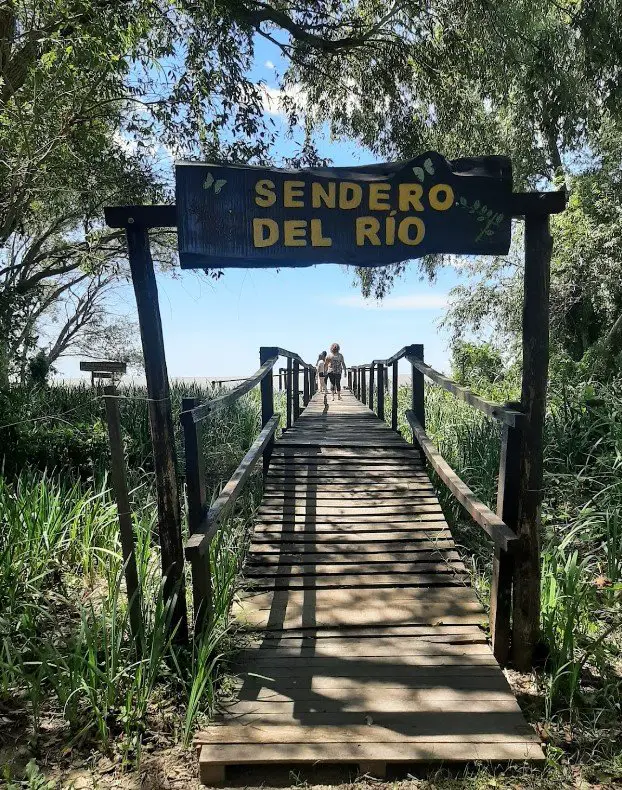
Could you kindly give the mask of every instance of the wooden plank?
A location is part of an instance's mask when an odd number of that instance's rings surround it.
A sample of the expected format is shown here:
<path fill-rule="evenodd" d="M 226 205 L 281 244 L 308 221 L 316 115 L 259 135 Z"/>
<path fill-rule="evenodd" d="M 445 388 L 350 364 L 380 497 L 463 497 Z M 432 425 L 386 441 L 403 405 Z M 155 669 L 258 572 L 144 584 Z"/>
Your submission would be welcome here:
<path fill-rule="evenodd" d="M 379 715 L 379 724 L 344 724 L 338 715 L 334 726 L 318 724 L 306 725 L 299 723 L 282 724 L 267 717 L 265 723 L 260 720 L 256 721 L 250 726 L 242 724 L 222 724 L 197 734 L 195 743 L 242 744 L 256 743 L 305 744 L 328 742 L 339 743 L 416 743 L 422 741 L 448 743 L 477 743 L 483 741 L 491 743 L 515 742 L 519 739 L 534 743 L 539 743 L 533 730 L 519 713 L 496 713 L 473 715 L 466 711 L 448 716 L 432 713 L 419 716 L 412 714 L 408 717 L 397 714 Z"/>
<path fill-rule="evenodd" d="M 367 516 L 388 517 L 399 515 L 443 514 L 439 502 L 432 500 L 409 502 L 398 500 L 390 502 L 381 501 L 374 503 L 346 502 L 338 506 L 325 504 L 312 499 L 307 505 L 304 500 L 296 499 L 291 502 L 287 500 L 277 503 L 266 503 L 258 508 L 258 518 L 263 520 L 263 515 L 307 515 L 320 520 L 322 516 L 355 516 L 363 521 Z"/>
<path fill-rule="evenodd" d="M 257 661 L 280 662 L 293 657 L 298 658 L 331 656 L 349 660 L 353 658 L 389 658 L 393 661 L 409 660 L 413 657 L 422 656 L 437 658 L 444 656 L 460 657 L 474 655 L 492 657 L 491 650 L 481 633 L 477 642 L 452 643 L 426 641 L 420 637 L 398 636 L 361 639 L 345 638 L 289 639 L 280 641 L 275 644 L 268 642 L 258 647 L 242 649 L 235 654 L 234 666 L 243 666 L 244 662 Z"/>
<path fill-rule="evenodd" d="M 408 565 L 438 561 L 459 562 L 461 557 L 456 550 L 419 551 L 412 549 L 402 552 L 380 552 L 376 553 L 362 552 L 346 552 L 340 553 L 332 551 L 324 553 L 311 549 L 307 551 L 283 553 L 276 556 L 253 550 L 247 555 L 246 567 L 269 567 L 291 562 L 303 566 L 307 564 L 314 565 L 348 563 L 361 562 L 373 569 L 378 564 L 390 563 L 395 566 Z"/>
<path fill-rule="evenodd" d="M 316 537 L 302 532 L 282 535 L 277 532 L 256 533 L 253 538 L 253 551 L 266 551 L 273 546 L 277 556 L 280 552 L 289 553 L 293 550 L 304 550 L 305 544 L 309 543 L 313 547 L 306 550 L 317 552 L 370 551 L 409 551 L 414 548 L 424 549 L 430 551 L 437 549 L 454 549 L 455 545 L 450 532 L 448 530 L 441 532 L 421 532 L 415 535 L 395 535 L 395 532 L 370 532 L 359 536 L 346 533 L 322 535 L 321 543 Z"/>
<path fill-rule="evenodd" d="M 355 743 L 291 744 L 271 743 L 268 750 L 265 745 L 245 744 L 202 744 L 200 754 L 200 765 L 262 764 L 277 763 L 291 764 L 308 763 L 354 763 L 380 760 L 390 763 L 494 761 L 541 761 L 545 759 L 540 745 L 517 739 L 515 743 L 436 743 L 432 742 L 380 744 Z"/>
<path fill-rule="evenodd" d="M 463 587 L 425 589 L 421 596 L 415 596 L 413 590 L 408 591 L 396 590 L 390 588 L 318 590 L 314 593 L 314 603 L 307 599 L 304 591 L 298 590 L 251 594 L 234 605 L 235 618 L 253 628 L 286 628 L 307 625 L 335 627 L 345 625 L 369 626 L 406 623 L 411 624 L 481 624 L 486 616 L 471 590 Z"/>
<path fill-rule="evenodd" d="M 371 574 L 367 572 L 358 574 L 328 575 L 322 574 L 295 576 L 283 575 L 247 578 L 246 586 L 249 591 L 259 590 L 263 591 L 270 590 L 297 590 L 366 589 L 371 588 L 412 589 L 423 588 L 428 589 L 446 587 L 463 587 L 469 584 L 469 576 L 449 573 L 442 574 L 437 572 L 426 574 Z"/>
<path fill-rule="evenodd" d="M 459 638 L 480 638 L 485 634 L 479 625 L 458 624 L 448 625 L 436 624 L 432 626 L 423 624 L 397 624 L 371 627 L 345 625 L 339 628 L 321 627 L 294 628 L 278 631 L 267 631 L 263 633 L 248 633 L 245 638 L 256 645 L 259 641 L 272 644 L 277 640 L 301 640 L 314 643 L 321 644 L 322 640 L 345 639 L 375 639 L 381 637 L 415 638 L 436 641 L 454 641 Z"/>
<path fill-rule="evenodd" d="M 398 656 L 394 654 L 365 656 L 336 654 L 324 655 L 274 655 L 272 651 L 247 651 L 243 657 L 237 656 L 232 668 L 236 674 L 252 671 L 257 667 L 268 668 L 268 675 L 286 675 L 331 674 L 334 670 L 340 677 L 346 671 L 349 678 L 361 675 L 377 678 L 388 676 L 393 669 L 398 673 L 393 677 L 400 677 L 414 667 L 429 667 L 438 668 L 441 663 L 443 667 L 466 667 L 468 672 L 473 666 L 499 667 L 487 645 L 476 645 L 477 651 L 405 654 L 402 647 Z"/>
<path fill-rule="evenodd" d="M 278 425 L 280 419 L 279 415 L 274 415 L 262 430 L 240 463 L 236 470 L 195 531 L 186 542 L 186 556 L 191 557 L 196 551 L 200 556 L 207 551 L 211 540 L 223 519 L 230 511 L 243 489 L 252 471 L 265 448 L 271 440 Z"/>
<path fill-rule="evenodd" d="M 361 563 L 338 564 L 334 563 L 316 567 L 316 563 L 308 564 L 293 563 L 285 565 L 282 561 L 269 566 L 246 563 L 244 573 L 247 578 L 276 576 L 281 575 L 292 576 L 313 575 L 311 576 L 349 574 L 359 572 L 364 568 L 369 575 L 380 574 L 404 574 L 408 575 L 422 573 L 465 573 L 466 569 L 462 562 L 451 562 L 433 561 L 413 563 L 412 562 L 370 563 L 365 562 Z"/>
<path fill-rule="evenodd" d="M 259 515 L 260 520 L 256 522 L 256 527 L 267 528 L 274 530 L 282 527 L 284 532 L 302 528 L 308 532 L 318 531 L 352 531 L 352 523 L 357 525 L 356 532 L 360 534 L 367 531 L 376 531 L 383 530 L 389 525 L 399 531 L 439 529 L 444 530 L 448 528 L 441 512 L 435 512 L 420 513 L 416 515 L 408 513 L 389 513 L 377 515 L 354 513 L 350 515 L 346 513 L 329 515 L 325 514 L 301 513 L 263 513 Z"/>
<path fill-rule="evenodd" d="M 519 710 L 516 700 L 508 693 L 503 694 L 480 692 L 484 699 L 467 697 L 465 693 L 454 692 L 454 699 L 447 699 L 436 689 L 426 696 L 426 690 L 419 690 L 415 699 L 412 692 L 394 696 L 381 696 L 376 700 L 371 699 L 361 705 L 357 697 L 342 700 L 318 699 L 314 700 L 292 700 L 284 695 L 277 695 L 278 700 L 241 700 L 221 707 L 219 711 L 229 717 L 242 717 L 247 721 L 268 716 L 279 716 L 283 718 L 299 719 L 327 714 L 331 716 L 352 713 L 359 715 L 401 713 L 412 713 L 415 703 L 417 713 L 431 713 L 436 712 L 449 715 L 467 710 L 472 714 L 483 713 L 513 713 Z"/>
<path fill-rule="evenodd" d="M 517 535 L 500 518 L 481 502 L 451 468 L 436 449 L 427 435 L 423 430 L 412 411 L 405 413 L 418 441 L 431 465 L 456 498 L 474 520 L 480 525 L 493 541 L 507 552 L 517 540 Z"/>
<path fill-rule="evenodd" d="M 337 490 L 328 486 L 319 487 L 303 483 L 299 486 L 289 485 L 280 487 L 271 485 L 265 487 L 263 501 L 267 504 L 275 504 L 284 501 L 319 501 L 324 500 L 335 501 L 335 496 L 338 492 L 337 500 L 344 503 L 351 501 L 364 503 L 368 501 L 383 503 L 394 501 L 414 502 L 431 500 L 438 501 L 432 486 L 426 487 L 417 485 L 410 488 L 406 487 L 388 490 L 378 484 L 375 489 L 371 489 L 367 486 L 361 486 L 356 489 L 348 486 L 343 486 Z"/>

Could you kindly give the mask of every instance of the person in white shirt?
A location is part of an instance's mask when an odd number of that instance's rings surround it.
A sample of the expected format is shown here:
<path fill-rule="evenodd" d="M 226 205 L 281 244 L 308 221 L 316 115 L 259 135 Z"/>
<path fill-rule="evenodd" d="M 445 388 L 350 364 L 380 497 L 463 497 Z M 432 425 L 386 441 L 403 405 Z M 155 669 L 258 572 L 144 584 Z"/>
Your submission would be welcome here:
<path fill-rule="evenodd" d="M 327 355 L 327 351 L 322 351 L 319 356 L 316 364 L 316 368 L 318 381 L 318 392 L 327 392 L 326 385 L 326 369 L 325 360 Z"/>
<path fill-rule="evenodd" d="M 343 355 L 340 352 L 340 347 L 338 343 L 333 343 L 330 348 L 330 352 L 325 359 L 325 368 L 328 373 L 328 377 L 331 381 L 332 399 L 335 400 L 335 393 L 339 394 L 337 398 L 341 400 L 341 377 L 346 371 L 346 367 Z"/>

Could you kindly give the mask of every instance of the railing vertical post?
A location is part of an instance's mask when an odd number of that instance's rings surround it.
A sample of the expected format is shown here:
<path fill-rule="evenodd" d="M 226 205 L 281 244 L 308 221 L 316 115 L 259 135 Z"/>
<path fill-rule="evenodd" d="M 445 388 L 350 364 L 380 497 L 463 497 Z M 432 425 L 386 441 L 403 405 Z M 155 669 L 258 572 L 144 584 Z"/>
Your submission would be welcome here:
<path fill-rule="evenodd" d="M 369 407 L 373 412 L 374 406 L 374 364 L 373 361 L 370 365 L 369 378 Z"/>
<path fill-rule="evenodd" d="M 279 387 L 279 391 L 282 391 L 283 388 L 282 383 L 282 377 L 283 369 L 281 368 L 278 369 Z"/>
<path fill-rule="evenodd" d="M 137 643 L 138 650 L 142 653 L 142 613 L 141 590 L 138 578 L 131 510 L 127 482 L 125 454 L 124 453 L 119 406 L 116 387 L 114 385 L 103 388 L 111 456 L 111 477 L 116 503 L 127 593 L 130 629 L 132 636 Z"/>
<path fill-rule="evenodd" d="M 300 393 L 299 370 L 299 364 L 298 360 L 294 360 L 293 365 L 293 418 L 295 422 L 300 417 Z"/>
<path fill-rule="evenodd" d="M 363 404 L 367 405 L 367 397 L 366 374 L 366 370 L 365 366 L 361 366 L 360 370 L 361 376 L 361 399 Z"/>
<path fill-rule="evenodd" d="M 352 369 L 350 368 L 347 373 L 348 388 L 352 391 Z"/>
<path fill-rule="evenodd" d="M 309 381 L 310 377 L 310 373 L 309 369 L 306 365 L 303 370 L 303 403 L 305 407 L 308 405 L 310 396 L 309 394 L 310 388 L 310 383 Z"/>
<path fill-rule="evenodd" d="M 413 364 L 412 369 L 412 409 L 418 421 L 425 431 L 425 416 L 424 393 L 424 376 Z M 412 344 L 408 349 L 407 354 L 423 361 L 423 344 Z M 413 435 L 413 443 L 416 443 L 415 437 Z"/>
<path fill-rule="evenodd" d="M 288 429 L 292 427 L 292 360 L 288 356 L 287 360 L 286 375 L 285 388 L 286 386 L 286 428 Z"/>
<path fill-rule="evenodd" d="M 353 373 L 353 392 L 356 398 L 359 398 L 358 383 L 359 374 L 358 367 L 355 367 L 352 369 Z"/>
<path fill-rule="evenodd" d="M 397 431 L 398 423 L 398 359 L 392 365 L 392 389 L 391 393 L 392 397 L 392 409 L 391 426 L 394 431 Z"/>
<path fill-rule="evenodd" d="M 512 591 L 514 568 L 514 560 L 512 555 L 496 546 L 494 554 L 490 596 L 490 623 L 493 651 L 496 659 L 502 665 L 507 663 L 510 647 L 511 625 Z M 521 436 L 520 424 L 515 427 L 504 424 L 502 428 L 502 437 L 497 495 L 497 514 L 511 529 L 516 530 L 518 519 Z M 520 402 L 507 402 L 507 408 L 520 410 Z"/>
<path fill-rule="evenodd" d="M 207 506 L 203 457 L 200 439 L 200 430 L 192 418 L 191 410 L 198 405 L 198 400 L 191 397 L 182 399 L 182 410 L 181 417 L 184 439 L 186 496 L 187 502 L 188 531 L 190 535 L 194 534 L 199 528 Z M 209 626 L 213 616 L 213 604 L 210 554 L 209 550 L 202 555 L 196 553 L 191 557 L 192 585 L 195 625 L 197 634 L 202 628 Z"/>
<path fill-rule="evenodd" d="M 272 369 L 269 374 L 265 375 L 260 384 L 261 396 L 261 421 L 262 429 L 267 424 L 274 414 L 274 394 Z M 267 361 L 276 357 L 278 362 L 279 352 L 277 348 L 271 347 L 260 347 L 260 365 L 264 365 Z M 265 475 L 268 470 L 274 444 L 274 439 L 272 436 L 263 453 L 263 471 Z"/>
<path fill-rule="evenodd" d="M 384 373 L 385 371 L 384 364 L 380 363 L 377 368 L 377 375 L 378 379 L 377 384 L 377 413 L 379 418 L 384 421 L 385 415 L 384 411 L 385 401 Z"/>

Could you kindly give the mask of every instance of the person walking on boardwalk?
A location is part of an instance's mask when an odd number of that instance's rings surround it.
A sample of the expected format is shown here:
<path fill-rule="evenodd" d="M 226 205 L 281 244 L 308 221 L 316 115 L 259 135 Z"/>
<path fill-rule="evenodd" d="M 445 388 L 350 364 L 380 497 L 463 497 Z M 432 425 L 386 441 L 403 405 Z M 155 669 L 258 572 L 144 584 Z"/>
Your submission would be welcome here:
<path fill-rule="evenodd" d="M 326 392 L 326 366 L 325 362 L 327 355 L 327 351 L 322 351 L 319 355 L 316 365 L 317 376 L 318 380 L 318 388 L 319 392 L 324 393 Z"/>
<path fill-rule="evenodd" d="M 332 398 L 334 401 L 336 392 L 341 401 L 341 376 L 346 372 L 346 367 L 343 355 L 340 352 L 340 347 L 338 343 L 333 343 L 330 348 L 330 354 L 327 355 L 325 362 L 331 384 Z"/>

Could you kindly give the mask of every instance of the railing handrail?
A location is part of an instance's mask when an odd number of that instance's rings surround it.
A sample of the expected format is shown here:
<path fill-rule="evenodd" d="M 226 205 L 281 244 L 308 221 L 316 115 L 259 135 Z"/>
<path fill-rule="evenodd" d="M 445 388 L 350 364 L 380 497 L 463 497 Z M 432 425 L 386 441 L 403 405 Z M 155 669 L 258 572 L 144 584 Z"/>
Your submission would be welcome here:
<path fill-rule="evenodd" d="M 474 393 L 467 387 L 461 386 L 448 377 L 435 370 L 420 359 L 406 354 L 406 360 L 436 384 L 441 387 L 472 407 L 495 419 L 512 427 L 519 427 L 525 416 L 523 412 L 495 402 L 489 401 Z"/>
<path fill-rule="evenodd" d="M 265 448 L 277 429 L 280 419 L 280 415 L 274 415 L 268 422 L 259 434 L 254 442 L 217 498 L 207 511 L 197 529 L 188 539 L 185 548 L 186 557 L 191 558 L 193 554 L 203 555 L 207 550 L 212 539 L 216 533 L 221 522 L 230 511 L 233 505 L 238 498 L 250 474 Z"/>
<path fill-rule="evenodd" d="M 278 351 L 279 356 L 286 357 L 299 362 L 304 368 L 311 369 L 311 368 L 315 369 L 315 365 L 310 363 L 306 363 L 298 354 L 289 351 L 279 347 L 274 347 L 274 351 Z"/>
<path fill-rule="evenodd" d="M 511 427 L 520 427 L 525 417 L 524 413 L 506 405 L 490 401 L 472 392 L 470 388 L 459 385 L 451 379 L 437 371 L 412 353 L 412 346 L 405 346 L 389 358 L 385 359 L 375 359 L 369 364 L 351 366 L 353 370 L 371 370 L 379 365 L 389 366 L 404 358 L 414 367 L 433 382 L 452 394 L 459 399 L 494 419 Z"/>
<path fill-rule="evenodd" d="M 220 409 L 237 400 L 241 397 L 246 394 L 261 382 L 266 375 L 271 371 L 278 360 L 278 357 L 273 357 L 265 362 L 254 374 L 246 379 L 239 385 L 228 392 L 200 404 L 187 412 L 183 412 L 182 416 L 189 413 L 194 423 L 197 423 L 208 417 L 212 413 Z"/>
<path fill-rule="evenodd" d="M 518 538 L 515 532 L 495 513 L 476 497 L 473 491 L 469 488 L 449 465 L 442 456 L 426 433 L 412 410 L 407 410 L 405 415 L 411 427 L 419 445 L 425 454 L 430 464 L 443 482 L 449 489 L 453 495 L 475 521 L 480 525 L 493 541 L 497 545 L 504 551 L 511 551 Z"/>

